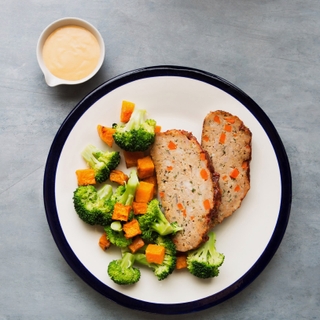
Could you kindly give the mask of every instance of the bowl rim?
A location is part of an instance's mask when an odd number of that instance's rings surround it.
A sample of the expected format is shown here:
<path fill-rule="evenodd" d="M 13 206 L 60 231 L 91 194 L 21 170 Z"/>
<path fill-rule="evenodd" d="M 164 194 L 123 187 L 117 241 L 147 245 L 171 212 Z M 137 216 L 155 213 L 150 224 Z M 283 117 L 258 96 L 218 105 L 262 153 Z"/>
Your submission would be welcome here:
<path fill-rule="evenodd" d="M 100 69 L 104 61 L 105 55 L 105 46 L 103 38 L 101 34 L 96 27 L 87 21 L 81 18 L 73 17 L 65 17 L 56 20 L 49 24 L 41 33 L 38 39 L 37 43 L 36 52 L 37 60 L 41 70 L 44 74 L 46 83 L 51 87 L 63 84 L 73 85 L 82 83 L 92 78 Z M 68 25 L 74 25 L 82 27 L 86 29 L 92 33 L 96 38 L 100 46 L 100 57 L 98 63 L 96 67 L 90 74 L 83 78 L 78 80 L 67 80 L 57 77 L 50 72 L 43 61 L 42 50 L 45 41 L 52 32 L 59 28 Z"/>

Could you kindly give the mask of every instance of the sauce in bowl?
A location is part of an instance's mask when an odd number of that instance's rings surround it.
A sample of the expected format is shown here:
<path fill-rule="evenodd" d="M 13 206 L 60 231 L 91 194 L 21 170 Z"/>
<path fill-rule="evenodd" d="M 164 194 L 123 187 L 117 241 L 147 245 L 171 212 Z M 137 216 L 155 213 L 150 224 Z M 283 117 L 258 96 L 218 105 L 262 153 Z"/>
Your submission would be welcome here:
<path fill-rule="evenodd" d="M 44 63 L 49 71 L 55 76 L 62 79 L 73 81 L 83 79 L 93 72 L 99 62 L 101 52 L 99 43 L 96 37 L 88 30 L 80 26 L 74 25 L 66 25 L 57 29 L 50 34 L 44 43 L 42 53 Z"/>

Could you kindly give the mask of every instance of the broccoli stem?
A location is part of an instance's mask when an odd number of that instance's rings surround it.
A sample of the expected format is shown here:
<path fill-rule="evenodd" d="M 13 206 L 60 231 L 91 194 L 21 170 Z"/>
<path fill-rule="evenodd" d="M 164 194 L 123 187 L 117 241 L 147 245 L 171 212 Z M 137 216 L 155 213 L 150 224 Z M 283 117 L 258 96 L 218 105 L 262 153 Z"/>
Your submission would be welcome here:
<path fill-rule="evenodd" d="M 125 131 L 129 131 L 134 129 L 138 130 L 140 126 L 145 120 L 146 110 L 142 109 L 135 109 L 132 114 L 130 118 L 130 119 L 125 126 Z"/>

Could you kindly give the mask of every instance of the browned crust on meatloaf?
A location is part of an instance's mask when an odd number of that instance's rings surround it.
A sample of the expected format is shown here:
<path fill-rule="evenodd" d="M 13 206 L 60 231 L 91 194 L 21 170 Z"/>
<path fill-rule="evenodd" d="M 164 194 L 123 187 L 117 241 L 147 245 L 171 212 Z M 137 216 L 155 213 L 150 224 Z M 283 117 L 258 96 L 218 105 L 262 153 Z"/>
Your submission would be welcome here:
<path fill-rule="evenodd" d="M 157 179 L 159 196 L 165 215 L 169 222 L 177 222 L 184 229 L 172 237 L 178 251 L 184 252 L 196 248 L 207 239 L 207 234 L 210 228 L 210 223 L 217 213 L 215 197 L 219 197 L 218 185 L 215 182 L 217 178 L 208 156 L 192 133 L 182 130 L 177 130 L 173 129 L 165 132 L 156 133 L 156 138 L 150 153 L 154 163 Z M 204 206 L 205 200 L 209 207 Z"/>
<path fill-rule="evenodd" d="M 252 136 L 251 132 L 238 117 L 227 112 L 219 110 L 209 113 L 204 119 L 201 143 L 202 146 L 208 153 L 215 169 L 220 175 L 221 202 L 218 211 L 218 215 L 213 219 L 212 226 L 222 222 L 226 218 L 233 214 L 241 205 L 242 201 L 246 195 L 250 188 L 250 165 L 252 149 L 251 144 Z M 232 177 L 232 171 L 236 168 L 239 172 L 238 177 Z M 223 135 L 225 135 L 225 140 L 223 143 Z M 220 138 L 222 133 L 222 139 Z"/>

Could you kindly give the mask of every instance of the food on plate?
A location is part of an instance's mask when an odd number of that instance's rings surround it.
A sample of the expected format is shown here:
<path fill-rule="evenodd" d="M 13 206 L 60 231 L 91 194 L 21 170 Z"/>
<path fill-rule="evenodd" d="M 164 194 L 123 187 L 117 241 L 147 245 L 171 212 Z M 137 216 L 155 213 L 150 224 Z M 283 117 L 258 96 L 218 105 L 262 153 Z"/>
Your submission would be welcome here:
<path fill-rule="evenodd" d="M 219 267 L 223 264 L 225 256 L 221 253 L 217 252 L 215 245 L 216 241 L 215 232 L 214 234 L 211 230 L 208 235 L 208 240 L 201 246 L 194 250 L 188 252 L 187 257 L 187 268 L 191 274 L 199 278 L 210 278 L 218 276 L 219 272 Z"/>
<path fill-rule="evenodd" d="M 219 110 L 210 113 L 204 118 L 201 142 L 202 147 L 206 150 L 211 160 L 216 172 L 220 175 L 219 183 L 221 191 L 221 202 L 218 209 L 218 213 L 212 222 L 212 226 L 219 224 L 226 218 L 233 214 L 241 205 L 242 201 L 250 188 L 250 170 L 252 133 L 237 116 L 224 111 Z"/>
<path fill-rule="evenodd" d="M 185 252 L 196 248 L 202 244 L 207 238 L 207 234 L 210 228 L 210 223 L 216 214 L 216 193 L 217 186 L 213 177 L 214 171 L 208 158 L 206 153 L 192 133 L 181 130 L 168 130 L 168 131 L 157 133 L 155 141 L 151 149 L 150 154 L 155 166 L 158 186 L 158 190 L 165 217 L 171 222 L 175 222 L 184 228 L 172 237 L 178 251 Z"/>
<path fill-rule="evenodd" d="M 102 227 L 104 231 L 97 244 L 105 251 L 112 246 L 119 247 L 120 258 L 109 262 L 108 271 L 111 280 L 120 285 L 134 284 L 139 281 L 141 275 L 140 268 L 146 267 L 152 270 L 158 281 L 166 279 L 175 270 L 187 270 L 193 275 L 200 278 L 216 277 L 224 260 L 224 255 L 215 249 L 215 235 L 211 229 L 218 220 L 219 207 L 222 200 L 219 184 L 220 172 L 214 170 L 212 151 L 209 158 L 208 150 L 203 147 L 191 132 L 174 129 L 163 132 L 153 119 L 145 120 L 146 110 L 136 109 L 134 103 L 125 100 L 122 105 L 119 124 L 114 124 L 112 128 L 98 125 L 98 135 L 108 146 L 107 151 L 103 151 L 92 145 L 88 145 L 81 154 L 89 168 L 76 170 L 77 181 L 78 185 L 73 195 L 74 208 L 80 219 L 90 225 Z M 218 142 L 223 145 L 229 145 L 229 132 L 238 134 L 245 126 L 237 129 L 233 128 L 238 122 L 228 115 L 224 114 L 226 119 L 220 121 L 229 121 L 224 126 L 224 134 L 219 133 Z M 245 158 L 241 164 L 241 170 L 237 165 L 228 173 L 231 181 L 239 179 L 242 171 L 249 170 L 249 158 Z M 211 139 L 207 126 L 207 117 L 204 123 L 202 141 L 207 148 Z M 123 156 L 126 168 L 119 168 Z"/>
<path fill-rule="evenodd" d="M 138 264 L 149 267 L 153 271 L 155 275 L 160 281 L 165 279 L 175 270 L 176 262 L 176 254 L 177 254 L 175 245 L 172 240 L 169 236 L 159 236 L 154 240 L 154 244 L 165 248 L 164 255 L 162 263 L 156 263 L 152 262 L 152 263 L 148 262 L 147 257 L 147 252 L 141 253 L 139 252 L 134 254 L 135 260 Z"/>
<path fill-rule="evenodd" d="M 137 217 L 142 231 L 141 237 L 145 240 L 151 242 L 159 235 L 163 236 L 170 235 L 174 235 L 183 230 L 183 229 L 176 221 L 170 222 L 167 220 L 164 214 L 161 209 L 160 201 L 156 198 L 147 203 L 147 209 L 145 213 Z"/>
<path fill-rule="evenodd" d="M 115 129 L 111 127 L 101 126 L 103 125 L 98 125 L 97 128 L 98 134 L 101 140 L 105 142 L 109 147 L 112 147 L 113 145 L 114 140 L 113 139 L 113 134 L 115 133 Z"/>
<path fill-rule="evenodd" d="M 75 189 L 73 196 L 73 200 L 74 208 L 76 212 L 81 220 L 90 225 L 106 225 L 110 223 L 112 219 L 113 206 L 108 205 L 108 201 L 109 201 L 113 192 L 111 185 L 105 185 L 99 189 L 92 185 L 88 185 L 86 186 L 80 186 Z"/>
<path fill-rule="evenodd" d="M 113 124 L 113 128 L 115 129 L 115 133 L 113 134 L 113 138 L 116 144 L 123 150 L 132 152 L 141 151 L 145 151 L 154 143 L 155 133 L 156 121 L 152 119 L 146 119 L 146 110 L 140 109 L 134 109 L 129 121 L 126 123 L 121 122 Z"/>
<path fill-rule="evenodd" d="M 116 283 L 120 285 L 128 285 L 133 284 L 139 281 L 141 274 L 140 270 L 134 266 L 135 259 L 134 255 L 129 252 L 125 252 L 121 258 L 120 259 L 111 261 L 108 266 L 107 272 L 111 279 Z"/>
<path fill-rule="evenodd" d="M 119 151 L 103 151 L 99 149 L 93 145 L 88 145 L 82 152 L 82 156 L 89 166 L 89 167 L 95 171 L 95 180 L 100 183 L 104 182 L 109 178 L 111 171 L 117 167 L 121 160 Z"/>

